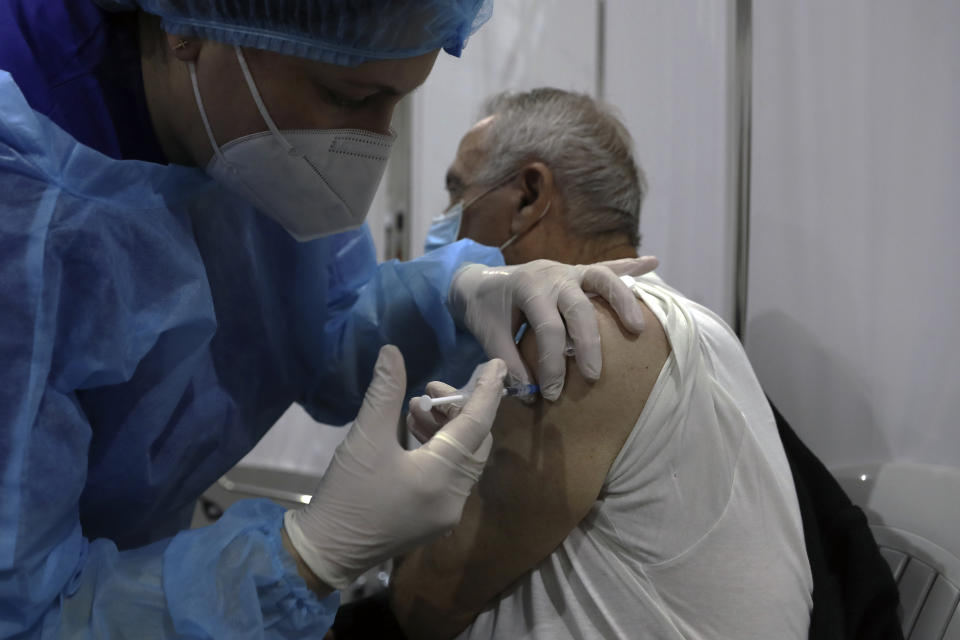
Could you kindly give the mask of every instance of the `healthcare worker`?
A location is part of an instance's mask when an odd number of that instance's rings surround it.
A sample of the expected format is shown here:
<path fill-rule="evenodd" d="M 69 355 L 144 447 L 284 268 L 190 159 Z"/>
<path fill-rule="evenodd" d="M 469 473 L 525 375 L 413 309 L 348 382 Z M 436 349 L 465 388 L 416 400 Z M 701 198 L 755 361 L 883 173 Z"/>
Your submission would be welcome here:
<path fill-rule="evenodd" d="M 531 377 L 512 343 L 513 329 L 523 316 L 537 333 L 540 354 L 535 373 L 546 398 L 556 398 L 563 384 L 565 332 L 571 333 L 584 375 L 599 377 L 601 364 L 595 318 L 584 291 L 604 295 L 634 332 L 643 329 L 639 309 L 615 274 L 644 272 L 649 263 L 628 261 L 603 266 L 574 267 L 545 262 L 505 268 L 499 251 L 464 240 L 420 260 L 377 266 L 365 217 L 393 141 L 388 125 L 395 102 L 425 80 L 441 47 L 456 55 L 492 8 L 480 0 L 0 0 L 0 501 L 0 637 L 320 637 L 333 619 L 341 589 L 360 572 L 453 526 L 486 459 L 491 425 L 504 379 L 526 383 Z M 289 512 L 268 501 L 240 501 L 212 526 L 184 532 L 195 497 L 242 457 L 294 400 L 327 423 L 355 422 L 308 507 Z M 498 359 L 483 365 L 476 394 L 423 449 L 404 453 L 393 438 L 404 397 L 430 379 L 463 381 L 485 352 Z"/>

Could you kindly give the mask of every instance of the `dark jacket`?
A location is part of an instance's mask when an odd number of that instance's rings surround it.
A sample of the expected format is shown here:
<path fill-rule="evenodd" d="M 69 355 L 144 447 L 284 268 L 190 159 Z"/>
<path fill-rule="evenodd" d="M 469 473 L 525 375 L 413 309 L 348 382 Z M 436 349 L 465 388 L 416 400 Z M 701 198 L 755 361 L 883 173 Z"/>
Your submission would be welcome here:
<path fill-rule="evenodd" d="M 837 481 L 820 461 L 803 443 L 771 402 L 780 435 L 796 486 L 809 562 L 813 580 L 813 605 L 809 635 L 810 640 L 903 640 L 903 635 L 897 613 L 899 594 L 891 570 L 881 555 L 862 510 L 851 502 Z"/>

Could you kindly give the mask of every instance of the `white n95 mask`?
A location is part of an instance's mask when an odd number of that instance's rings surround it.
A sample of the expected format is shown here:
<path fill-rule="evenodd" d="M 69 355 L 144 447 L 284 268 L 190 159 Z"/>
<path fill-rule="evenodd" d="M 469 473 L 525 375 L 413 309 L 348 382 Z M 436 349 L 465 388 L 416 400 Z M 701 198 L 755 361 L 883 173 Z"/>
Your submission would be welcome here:
<path fill-rule="evenodd" d="M 196 100 L 214 155 L 206 168 L 207 173 L 218 182 L 246 199 L 280 224 L 296 239 L 301 242 L 360 227 L 363 223 L 382 177 L 395 137 L 361 130 L 346 129 L 332 130 L 312 129 L 279 131 L 266 109 L 240 48 L 236 47 L 236 54 L 251 94 L 269 130 L 233 140 L 220 148 L 216 142 L 203 104 L 194 62 L 189 65 Z"/>

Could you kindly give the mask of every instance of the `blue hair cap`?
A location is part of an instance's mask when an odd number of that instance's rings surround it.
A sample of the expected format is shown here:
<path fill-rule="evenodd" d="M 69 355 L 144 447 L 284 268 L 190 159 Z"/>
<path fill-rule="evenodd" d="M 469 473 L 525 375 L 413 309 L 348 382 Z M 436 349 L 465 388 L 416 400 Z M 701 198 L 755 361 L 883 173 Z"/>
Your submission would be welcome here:
<path fill-rule="evenodd" d="M 106 10 L 119 11 L 141 10 L 161 17 L 166 32 L 186 37 L 197 37 L 345 66 L 354 66 L 369 60 L 410 58 L 441 48 L 455 56 L 460 56 L 468 38 L 488 20 L 493 11 L 493 0 L 95 0 Z"/>

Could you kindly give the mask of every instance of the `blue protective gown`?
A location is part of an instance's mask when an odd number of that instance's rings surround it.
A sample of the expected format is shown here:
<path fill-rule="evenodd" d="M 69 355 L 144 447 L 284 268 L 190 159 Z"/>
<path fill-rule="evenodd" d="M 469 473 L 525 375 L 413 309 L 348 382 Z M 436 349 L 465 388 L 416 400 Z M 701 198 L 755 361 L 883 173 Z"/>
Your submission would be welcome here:
<path fill-rule="evenodd" d="M 151 123 L 144 93 L 135 13 L 105 13 L 89 0 L 0 0 L 0 68 L 10 72 L 33 108 L 46 115 L 80 142 L 115 158 L 137 159 L 166 163 Z"/>
<path fill-rule="evenodd" d="M 338 597 L 318 601 L 305 587 L 280 542 L 282 509 L 267 501 L 241 501 L 212 527 L 177 533 L 197 496 L 245 454 L 293 401 L 300 401 L 316 418 L 333 424 L 350 420 L 357 412 L 379 345 L 392 341 L 404 352 L 412 381 L 463 380 L 482 355 L 474 340 L 457 329 L 444 306 L 451 273 L 463 261 L 503 264 L 497 250 L 463 241 L 416 262 L 376 265 L 369 231 L 363 229 L 302 244 L 195 170 L 111 158 L 87 147 L 33 109 L 9 74 L 0 75 L 0 638 L 22 633 L 35 638 L 76 632 L 89 637 L 319 637 L 332 620 Z M 437 353 L 456 355 L 438 364 Z"/>

